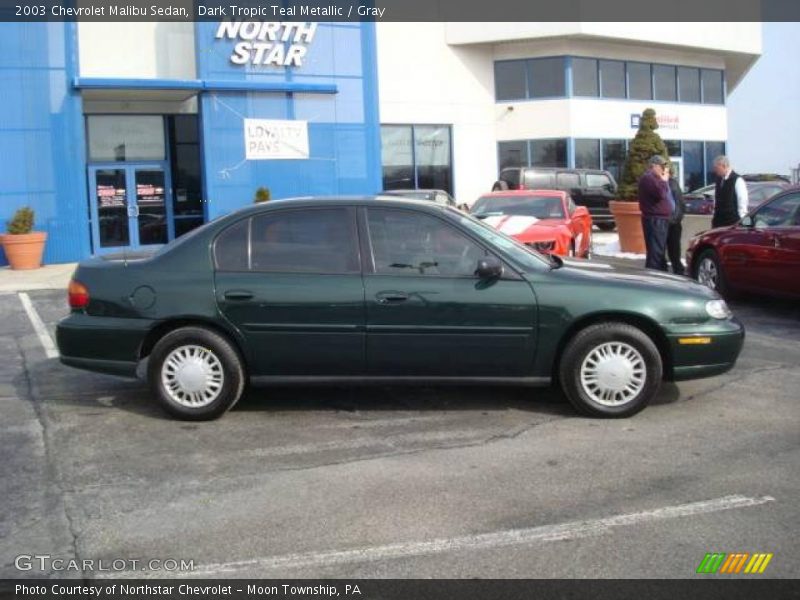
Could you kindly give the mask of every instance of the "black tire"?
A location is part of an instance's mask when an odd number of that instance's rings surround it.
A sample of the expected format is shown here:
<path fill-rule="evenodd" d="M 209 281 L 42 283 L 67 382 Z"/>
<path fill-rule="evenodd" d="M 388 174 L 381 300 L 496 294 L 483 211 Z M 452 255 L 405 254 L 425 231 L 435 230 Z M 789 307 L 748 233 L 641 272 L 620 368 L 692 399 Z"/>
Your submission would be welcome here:
<path fill-rule="evenodd" d="M 597 222 L 593 223 L 602 231 L 607 232 L 613 231 L 616 227 L 616 224 L 612 221 L 608 222 Z"/>
<path fill-rule="evenodd" d="M 494 183 L 492 190 L 493 192 L 498 191 L 506 191 L 510 188 L 507 182 L 503 180 L 499 180 Z"/>
<path fill-rule="evenodd" d="M 245 386 L 246 378 L 242 360 L 233 344 L 220 334 L 200 326 L 188 326 L 171 331 L 158 341 L 150 354 L 147 373 L 149 385 L 152 393 L 166 411 L 175 417 L 184 420 L 198 421 L 218 418 L 235 405 L 242 395 Z M 162 379 L 162 370 L 168 357 L 181 347 L 186 352 L 202 353 L 213 365 L 206 367 L 215 373 L 222 373 L 218 391 L 209 390 L 209 395 L 216 394 L 212 399 L 202 398 L 198 406 L 187 406 L 189 396 L 176 383 L 176 390 L 172 394 L 167 389 Z M 187 399 L 182 404 L 177 398 L 182 396 Z"/>
<path fill-rule="evenodd" d="M 559 369 L 559 378 L 562 389 L 570 402 L 577 411 L 588 416 L 607 418 L 620 418 L 630 416 L 642 410 L 656 395 L 660 387 L 663 374 L 663 366 L 660 354 L 655 344 L 648 335 L 636 327 L 625 323 L 610 322 L 591 325 L 578 332 L 568 343 L 562 354 Z M 596 399 L 600 387 L 594 390 L 593 396 L 582 382 L 581 371 L 586 360 L 595 350 L 609 343 L 625 344 L 619 349 L 633 348 L 641 361 L 640 367 L 643 371 L 641 385 L 634 395 L 615 405 L 604 404 Z M 620 373 L 611 373 L 608 377 L 617 378 Z"/>
<path fill-rule="evenodd" d="M 711 248 L 707 248 L 698 254 L 692 266 L 692 277 L 699 282 L 716 291 L 724 297 L 731 297 L 731 291 L 726 279 L 719 257 L 716 251 Z M 701 269 L 706 268 L 704 264 L 706 262 L 714 268 L 716 275 L 715 280 L 712 286 L 709 281 L 700 281 Z"/>

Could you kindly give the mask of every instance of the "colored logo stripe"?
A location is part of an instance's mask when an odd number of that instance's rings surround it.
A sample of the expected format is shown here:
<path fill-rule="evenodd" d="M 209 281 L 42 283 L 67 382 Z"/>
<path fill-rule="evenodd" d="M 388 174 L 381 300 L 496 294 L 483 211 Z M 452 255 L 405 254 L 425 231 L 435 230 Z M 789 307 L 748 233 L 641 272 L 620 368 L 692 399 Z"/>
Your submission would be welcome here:
<path fill-rule="evenodd" d="M 738 574 L 742 572 L 746 574 L 760 574 L 765 572 L 767 566 L 773 557 L 773 553 L 756 553 L 752 554 L 746 553 L 707 553 L 704 557 L 697 569 L 697 574 L 712 574 L 716 573 L 725 574 Z"/>

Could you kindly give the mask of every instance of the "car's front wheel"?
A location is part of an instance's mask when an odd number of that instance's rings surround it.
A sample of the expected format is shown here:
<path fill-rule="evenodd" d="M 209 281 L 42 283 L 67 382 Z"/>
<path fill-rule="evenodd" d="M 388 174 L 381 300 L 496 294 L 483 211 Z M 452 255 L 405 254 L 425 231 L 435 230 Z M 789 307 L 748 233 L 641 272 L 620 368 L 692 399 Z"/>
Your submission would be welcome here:
<path fill-rule="evenodd" d="M 576 334 L 567 345 L 561 357 L 559 375 L 561 386 L 569 401 L 578 411 L 591 416 L 610 418 L 628 417 L 642 410 L 657 393 L 660 387 L 663 371 L 662 361 L 657 347 L 648 335 L 636 327 L 625 323 L 608 322 L 589 326 Z"/>
<path fill-rule="evenodd" d="M 245 382 L 245 372 L 239 354 L 228 340 L 214 331 L 201 327 L 183 327 L 170 332 L 160 339 L 151 352 L 148 364 L 148 381 L 152 391 L 165 410 L 174 416 L 186 420 L 209 420 L 219 417 L 236 403 L 243 393 Z"/>
<path fill-rule="evenodd" d="M 718 292 L 723 296 L 727 296 L 729 292 L 727 284 L 717 252 L 713 249 L 709 248 L 701 252 L 696 261 L 694 271 L 694 277 L 700 283 Z"/>

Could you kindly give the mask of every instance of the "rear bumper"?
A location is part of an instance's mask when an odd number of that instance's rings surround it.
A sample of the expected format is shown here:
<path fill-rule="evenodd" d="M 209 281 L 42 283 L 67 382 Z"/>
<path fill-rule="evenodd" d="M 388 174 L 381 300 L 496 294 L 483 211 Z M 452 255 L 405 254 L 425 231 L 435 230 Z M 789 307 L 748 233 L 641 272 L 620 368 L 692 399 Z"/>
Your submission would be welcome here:
<path fill-rule="evenodd" d="M 684 332 L 670 332 L 667 336 L 672 357 L 672 373 L 670 379 L 677 381 L 709 377 L 725 373 L 734 367 L 742 349 L 745 336 L 745 329 L 737 319 L 712 322 L 707 326 Z M 688 344 L 680 342 L 689 338 L 708 338 L 708 343 L 698 344 Z"/>
<path fill-rule="evenodd" d="M 129 319 L 91 316 L 81 313 L 72 313 L 57 324 L 56 331 L 56 340 L 62 364 L 77 368 L 120 376 L 135 377 L 141 345 L 154 322 L 146 319 Z"/>

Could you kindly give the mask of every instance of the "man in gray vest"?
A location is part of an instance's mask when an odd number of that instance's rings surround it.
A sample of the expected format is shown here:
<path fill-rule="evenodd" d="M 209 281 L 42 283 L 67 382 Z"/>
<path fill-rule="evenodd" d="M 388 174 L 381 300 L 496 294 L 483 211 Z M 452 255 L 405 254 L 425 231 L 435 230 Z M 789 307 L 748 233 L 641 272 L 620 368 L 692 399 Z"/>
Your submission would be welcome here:
<path fill-rule="evenodd" d="M 719 156 L 714 159 L 713 170 L 717 177 L 715 188 L 715 203 L 712 221 L 712 228 L 722 227 L 735 224 L 748 213 L 748 194 L 745 181 L 731 168 L 729 159 L 725 156 Z"/>

